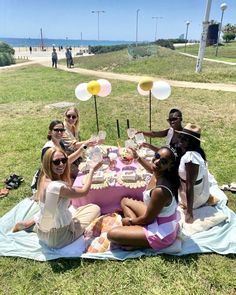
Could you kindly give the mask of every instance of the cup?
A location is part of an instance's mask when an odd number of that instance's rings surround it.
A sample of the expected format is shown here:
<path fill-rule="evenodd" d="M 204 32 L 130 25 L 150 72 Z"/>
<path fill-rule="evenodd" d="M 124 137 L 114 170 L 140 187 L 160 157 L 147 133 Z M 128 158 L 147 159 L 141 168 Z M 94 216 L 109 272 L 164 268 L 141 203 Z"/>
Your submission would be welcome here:
<path fill-rule="evenodd" d="M 113 172 L 108 176 L 107 181 L 108 185 L 110 186 L 114 186 L 116 182 L 116 175 L 117 177 L 116 173 Z"/>
<path fill-rule="evenodd" d="M 136 147 L 136 146 L 135 142 L 131 139 L 127 140 L 125 142 L 125 147 L 126 149 L 131 148 L 135 149 Z"/>
<path fill-rule="evenodd" d="M 102 131 L 102 130 L 98 132 L 98 139 L 101 140 L 105 140 L 106 136 L 106 131 Z"/>
<path fill-rule="evenodd" d="M 110 170 L 115 170 L 117 162 L 117 153 L 113 152 L 110 152 L 108 155 L 108 156 L 110 160 L 110 165 L 109 163 Z"/>
<path fill-rule="evenodd" d="M 145 142 L 147 141 L 145 139 L 143 133 L 138 133 L 136 134 L 135 135 L 135 139 L 138 145 L 141 145 Z"/>
<path fill-rule="evenodd" d="M 127 131 L 128 136 L 130 139 L 134 138 L 135 135 L 137 131 L 135 130 L 137 129 L 132 128 L 128 128 Z"/>

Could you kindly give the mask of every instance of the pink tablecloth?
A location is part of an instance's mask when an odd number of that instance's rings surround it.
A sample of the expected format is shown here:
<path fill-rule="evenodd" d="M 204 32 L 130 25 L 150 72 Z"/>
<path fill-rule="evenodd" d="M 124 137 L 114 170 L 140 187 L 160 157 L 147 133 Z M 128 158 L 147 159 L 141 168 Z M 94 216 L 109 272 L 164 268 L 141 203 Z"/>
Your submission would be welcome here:
<path fill-rule="evenodd" d="M 91 203 L 97 204 L 101 208 L 102 214 L 111 213 L 116 210 L 120 210 L 120 202 L 122 198 L 126 196 L 134 198 L 142 201 L 142 193 L 146 187 L 136 188 L 131 188 L 125 187 L 116 182 L 115 185 L 100 189 L 90 189 L 89 193 L 85 196 L 80 198 L 74 199 L 72 201 L 73 206 L 76 207 L 82 206 Z M 79 173 L 73 185 L 77 187 L 82 187 L 82 180 L 84 176 L 84 173 Z M 122 169 L 128 167 L 122 163 L 118 158 L 116 170 L 117 174 L 121 173 Z M 137 168 L 137 163 L 132 163 L 129 167 L 133 167 L 133 170 Z"/>

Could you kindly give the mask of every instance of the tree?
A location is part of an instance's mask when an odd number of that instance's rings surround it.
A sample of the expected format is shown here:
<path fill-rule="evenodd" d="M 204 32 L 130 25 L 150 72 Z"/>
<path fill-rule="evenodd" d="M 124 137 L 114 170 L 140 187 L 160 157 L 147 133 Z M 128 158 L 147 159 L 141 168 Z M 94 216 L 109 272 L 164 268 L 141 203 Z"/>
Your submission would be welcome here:
<path fill-rule="evenodd" d="M 232 40 L 234 40 L 236 36 L 236 25 L 233 25 L 229 23 L 222 28 L 223 35 L 222 37 L 224 41 L 228 43 L 229 42 Z"/>

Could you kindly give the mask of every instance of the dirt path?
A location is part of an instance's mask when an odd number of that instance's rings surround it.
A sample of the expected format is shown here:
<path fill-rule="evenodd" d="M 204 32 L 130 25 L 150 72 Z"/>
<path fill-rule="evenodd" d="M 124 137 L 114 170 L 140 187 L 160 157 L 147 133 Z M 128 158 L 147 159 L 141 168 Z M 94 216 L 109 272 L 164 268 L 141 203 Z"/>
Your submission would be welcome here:
<path fill-rule="evenodd" d="M 236 92 L 236 84 L 212 83 L 193 82 L 183 81 L 168 80 L 160 77 L 152 77 L 155 79 L 159 79 L 164 80 L 174 87 L 191 88 L 203 89 L 210 90 L 219 91 Z M 124 74 L 120 74 L 111 72 L 107 72 L 91 70 L 79 68 L 73 68 L 69 69 L 63 65 L 58 65 L 58 69 L 81 74 L 82 75 L 86 75 L 93 76 L 101 78 L 128 81 L 137 83 L 144 76 L 137 76 Z M 44 66 L 51 67 L 51 62 L 50 57 L 38 57 L 31 61 L 20 64 L 13 65 L 0 68 L 0 72 L 30 65 L 35 64 L 40 64 Z"/>

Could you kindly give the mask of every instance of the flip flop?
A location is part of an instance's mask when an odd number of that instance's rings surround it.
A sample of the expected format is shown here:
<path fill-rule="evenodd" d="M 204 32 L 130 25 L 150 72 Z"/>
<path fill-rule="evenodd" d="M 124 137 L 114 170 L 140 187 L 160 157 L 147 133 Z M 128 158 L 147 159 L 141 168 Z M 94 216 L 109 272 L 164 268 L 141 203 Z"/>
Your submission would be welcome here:
<path fill-rule="evenodd" d="M 232 193 L 236 192 L 236 183 L 231 183 L 229 186 L 229 191 L 234 192 Z"/>
<path fill-rule="evenodd" d="M 0 198 L 3 198 L 7 196 L 9 192 L 9 189 L 5 188 L 1 188 L 3 189 L 0 189 Z"/>
<path fill-rule="evenodd" d="M 226 184 L 223 185 L 219 187 L 222 191 L 228 191 L 230 189 L 230 185 Z"/>
<path fill-rule="evenodd" d="M 7 190 L 8 189 L 15 189 L 19 187 L 20 185 L 24 180 L 22 177 L 15 174 L 10 175 L 8 178 L 6 178 L 5 182 Z"/>

